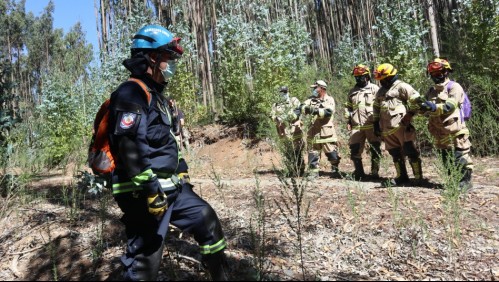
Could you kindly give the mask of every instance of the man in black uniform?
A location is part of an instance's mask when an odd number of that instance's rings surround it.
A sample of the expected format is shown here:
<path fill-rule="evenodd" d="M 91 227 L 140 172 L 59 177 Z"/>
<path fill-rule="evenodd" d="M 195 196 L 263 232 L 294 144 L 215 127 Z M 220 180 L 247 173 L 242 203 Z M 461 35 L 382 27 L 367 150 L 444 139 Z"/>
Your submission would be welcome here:
<path fill-rule="evenodd" d="M 200 247 L 201 254 L 213 280 L 227 280 L 224 268 L 224 251 L 226 244 L 221 225 L 216 213 L 210 205 L 193 192 L 187 173 L 188 167 L 184 159 L 179 157 L 179 149 L 173 133 L 177 126 L 172 118 L 171 103 L 162 93 L 169 80 L 174 74 L 177 61 L 184 51 L 179 44 L 180 38 L 176 38 L 164 27 L 156 25 L 147 25 L 139 30 L 134 36 L 131 51 L 131 58 L 124 61 L 123 65 L 131 72 L 131 79 L 118 87 L 111 95 L 109 125 L 110 131 L 111 151 L 116 160 L 116 167 L 112 176 L 113 195 L 124 215 L 121 220 L 125 226 L 128 242 L 126 251 L 121 260 L 124 266 L 124 280 L 156 280 L 163 252 L 163 241 L 170 223 L 184 231 L 193 234 Z"/>

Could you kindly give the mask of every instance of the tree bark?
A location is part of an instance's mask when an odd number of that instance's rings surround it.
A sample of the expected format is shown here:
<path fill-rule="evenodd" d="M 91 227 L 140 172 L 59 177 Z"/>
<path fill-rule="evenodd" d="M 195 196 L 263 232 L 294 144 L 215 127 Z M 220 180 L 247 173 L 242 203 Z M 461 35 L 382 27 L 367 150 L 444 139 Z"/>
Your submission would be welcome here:
<path fill-rule="evenodd" d="M 430 29 L 431 39 L 432 43 L 433 53 L 435 57 L 439 57 L 440 53 L 438 41 L 437 26 L 436 26 L 434 10 L 434 5 L 433 0 L 427 0 L 428 8 L 428 14 L 430 25 Z"/>

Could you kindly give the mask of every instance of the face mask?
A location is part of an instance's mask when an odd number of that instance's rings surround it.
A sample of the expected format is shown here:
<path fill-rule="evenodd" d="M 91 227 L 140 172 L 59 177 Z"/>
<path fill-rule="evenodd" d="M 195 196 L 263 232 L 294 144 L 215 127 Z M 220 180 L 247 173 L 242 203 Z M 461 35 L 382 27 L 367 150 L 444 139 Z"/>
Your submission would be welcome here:
<path fill-rule="evenodd" d="M 312 92 L 312 96 L 314 97 L 318 97 L 319 95 L 319 94 L 315 88 Z"/>
<path fill-rule="evenodd" d="M 165 82 L 168 82 L 174 75 L 176 71 L 177 66 L 177 62 L 174 60 L 169 60 L 168 59 L 166 68 L 164 70 L 160 69 L 160 70 Z"/>
<path fill-rule="evenodd" d="M 281 93 L 281 98 L 286 101 L 290 100 L 289 99 L 289 94 L 287 93 Z"/>
<path fill-rule="evenodd" d="M 444 82 L 445 81 L 445 77 L 444 75 L 440 75 L 438 76 L 431 76 L 431 78 L 435 84 L 440 84 Z"/>
<path fill-rule="evenodd" d="M 382 87 L 386 88 L 390 88 L 393 84 L 398 78 L 398 75 L 395 75 L 395 76 L 383 79 L 384 80 L 380 80 L 380 85 L 381 83 Z"/>
<path fill-rule="evenodd" d="M 367 84 L 368 83 L 365 77 L 363 76 L 357 76 L 355 77 L 356 83 L 356 85 L 360 87 L 365 87 Z"/>

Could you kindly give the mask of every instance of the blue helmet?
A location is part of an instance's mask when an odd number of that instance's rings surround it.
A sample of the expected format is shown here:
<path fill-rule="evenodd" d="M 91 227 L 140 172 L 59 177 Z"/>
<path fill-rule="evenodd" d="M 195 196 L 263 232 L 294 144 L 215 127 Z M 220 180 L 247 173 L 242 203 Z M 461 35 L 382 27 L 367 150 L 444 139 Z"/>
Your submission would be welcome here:
<path fill-rule="evenodd" d="M 174 37 L 172 33 L 164 27 L 157 25 L 147 25 L 142 28 L 134 35 L 131 49 L 132 52 L 147 51 L 154 51 L 167 52 L 175 58 L 179 58 L 183 53 L 183 48 L 178 44 L 181 38 Z"/>

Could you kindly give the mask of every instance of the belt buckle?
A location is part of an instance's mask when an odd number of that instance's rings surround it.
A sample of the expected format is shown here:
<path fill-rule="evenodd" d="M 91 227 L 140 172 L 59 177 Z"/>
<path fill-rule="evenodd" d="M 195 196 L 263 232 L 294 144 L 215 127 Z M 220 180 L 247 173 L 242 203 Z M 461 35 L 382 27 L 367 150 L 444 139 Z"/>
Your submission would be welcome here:
<path fill-rule="evenodd" d="M 170 178 L 173 184 L 178 188 L 180 185 L 180 181 L 177 174 L 173 174 Z"/>

